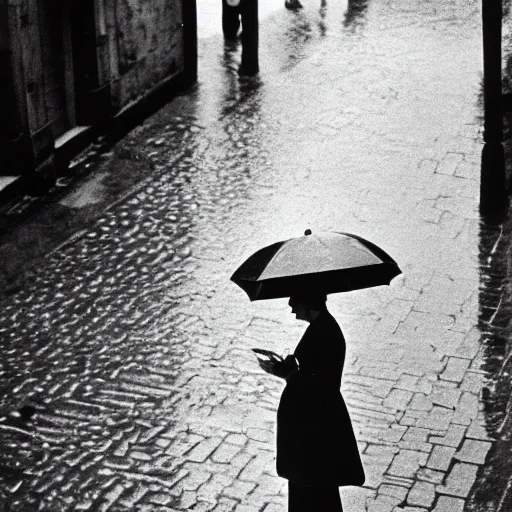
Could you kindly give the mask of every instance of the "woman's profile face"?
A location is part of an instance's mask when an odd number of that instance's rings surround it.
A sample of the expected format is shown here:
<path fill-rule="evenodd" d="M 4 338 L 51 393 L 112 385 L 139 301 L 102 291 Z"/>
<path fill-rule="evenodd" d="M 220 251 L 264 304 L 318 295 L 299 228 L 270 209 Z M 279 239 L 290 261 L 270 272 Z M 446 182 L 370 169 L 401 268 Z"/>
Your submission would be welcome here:
<path fill-rule="evenodd" d="M 291 297 L 288 303 L 291 309 L 292 314 L 296 314 L 296 319 L 301 320 L 307 320 L 307 314 L 306 312 L 307 310 L 304 304 L 292 297 Z"/>

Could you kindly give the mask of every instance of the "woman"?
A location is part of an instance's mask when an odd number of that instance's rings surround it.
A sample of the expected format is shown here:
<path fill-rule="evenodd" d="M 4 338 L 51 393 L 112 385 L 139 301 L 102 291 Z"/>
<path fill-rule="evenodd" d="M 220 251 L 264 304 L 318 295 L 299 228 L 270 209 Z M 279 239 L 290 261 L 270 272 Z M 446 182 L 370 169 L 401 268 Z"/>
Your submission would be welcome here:
<path fill-rule="evenodd" d="M 297 319 L 306 321 L 310 324 L 292 355 L 283 360 L 274 354 L 266 361 L 259 359 L 260 365 L 265 371 L 286 380 L 277 415 L 277 475 L 289 480 L 289 512 L 342 512 L 342 507 L 338 487 L 349 485 L 361 486 L 364 482 L 365 477 L 349 415 L 340 391 L 340 387 L 345 355 L 345 342 L 341 329 L 326 307 L 326 295 L 312 297 L 297 296 L 290 298 L 289 304 Z"/>

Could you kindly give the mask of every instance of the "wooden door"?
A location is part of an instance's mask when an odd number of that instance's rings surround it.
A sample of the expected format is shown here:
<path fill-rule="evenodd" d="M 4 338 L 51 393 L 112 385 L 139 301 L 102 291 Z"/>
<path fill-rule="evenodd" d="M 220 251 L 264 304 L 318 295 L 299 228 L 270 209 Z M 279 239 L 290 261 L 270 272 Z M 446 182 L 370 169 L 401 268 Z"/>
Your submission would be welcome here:
<path fill-rule="evenodd" d="M 38 0 L 39 26 L 41 45 L 43 80 L 43 93 L 47 116 L 55 139 L 76 125 L 72 53 L 68 0 Z"/>

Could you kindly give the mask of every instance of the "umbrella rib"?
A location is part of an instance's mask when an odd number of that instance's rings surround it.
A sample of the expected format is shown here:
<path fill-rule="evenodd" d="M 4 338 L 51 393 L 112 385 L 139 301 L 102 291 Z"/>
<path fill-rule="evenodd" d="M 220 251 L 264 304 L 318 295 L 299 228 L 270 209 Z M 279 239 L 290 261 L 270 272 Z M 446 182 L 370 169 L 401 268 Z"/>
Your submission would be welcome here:
<path fill-rule="evenodd" d="M 289 241 L 290 243 L 290 239 L 282 242 L 282 244 L 277 251 L 273 254 L 271 258 L 268 262 L 266 266 L 268 267 L 278 256 L 286 247 L 286 245 Z"/>

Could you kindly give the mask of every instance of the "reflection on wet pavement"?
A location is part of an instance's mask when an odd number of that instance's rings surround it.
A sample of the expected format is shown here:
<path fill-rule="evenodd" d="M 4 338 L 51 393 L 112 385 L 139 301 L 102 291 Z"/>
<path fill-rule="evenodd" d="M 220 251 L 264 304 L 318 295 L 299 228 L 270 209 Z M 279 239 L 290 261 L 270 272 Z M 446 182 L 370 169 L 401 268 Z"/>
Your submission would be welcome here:
<path fill-rule="evenodd" d="M 485 377 L 485 385 L 482 390 L 481 398 L 485 417 L 485 428 L 489 438 L 495 441 L 484 466 L 479 471 L 479 485 L 474 488 L 468 500 L 467 512 L 481 512 L 488 510 L 503 512 L 512 508 L 512 496 L 510 492 L 510 459 L 512 447 L 511 438 L 512 426 L 510 414 L 512 410 L 510 379 L 511 361 L 510 341 L 512 337 L 510 322 L 512 307 L 512 298 L 510 286 L 510 272 L 511 222 L 506 220 L 482 222 L 480 228 L 480 263 L 481 281 L 479 293 L 479 325 L 483 362 L 481 367 Z"/>
<path fill-rule="evenodd" d="M 349 0 L 344 22 L 345 26 L 348 27 L 352 26 L 355 29 L 360 26 L 364 24 L 365 20 L 365 13 L 368 6 L 369 0 Z"/>

